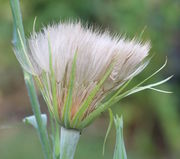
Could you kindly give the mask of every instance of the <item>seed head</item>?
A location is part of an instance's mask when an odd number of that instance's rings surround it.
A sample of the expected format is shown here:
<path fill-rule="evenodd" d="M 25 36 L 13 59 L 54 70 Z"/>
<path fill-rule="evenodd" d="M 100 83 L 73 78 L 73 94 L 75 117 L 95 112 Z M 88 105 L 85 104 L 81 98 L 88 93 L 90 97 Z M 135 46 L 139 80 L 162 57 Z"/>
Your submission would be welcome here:
<path fill-rule="evenodd" d="M 82 122 L 93 112 L 97 110 L 101 105 L 104 98 L 109 94 L 117 90 L 126 82 L 138 74 L 146 67 L 147 63 L 144 61 L 148 55 L 150 48 L 149 42 L 143 43 L 134 39 L 130 40 L 117 36 L 112 36 L 107 31 L 101 32 L 92 28 L 83 27 L 80 22 L 66 22 L 45 27 L 41 32 L 32 34 L 28 41 L 28 48 L 27 48 L 25 60 L 21 57 L 19 52 L 15 50 L 16 55 L 22 66 L 26 71 L 34 75 L 39 87 L 51 113 L 53 113 L 55 117 L 60 123 L 66 127 L 74 128 L 78 129 Z"/>

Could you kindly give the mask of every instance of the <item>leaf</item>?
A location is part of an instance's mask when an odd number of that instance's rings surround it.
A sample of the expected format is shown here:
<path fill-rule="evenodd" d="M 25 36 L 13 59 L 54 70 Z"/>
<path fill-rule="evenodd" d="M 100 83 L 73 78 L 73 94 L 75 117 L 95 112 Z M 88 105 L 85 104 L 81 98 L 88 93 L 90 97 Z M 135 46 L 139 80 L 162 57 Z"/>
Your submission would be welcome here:
<path fill-rule="evenodd" d="M 57 121 L 59 121 L 58 109 L 57 98 L 56 82 L 55 75 L 53 68 L 52 57 L 52 52 L 50 42 L 49 35 L 48 37 L 48 41 L 49 55 L 49 65 L 51 78 L 50 78 L 52 89 L 52 96 L 53 106 L 54 110 L 53 111 Z"/>
<path fill-rule="evenodd" d="M 110 107 L 112 102 L 114 101 L 115 97 L 117 97 L 117 95 L 121 93 L 128 85 L 131 81 L 132 79 L 132 78 L 130 79 L 121 87 L 114 93 L 110 99 L 105 102 L 100 104 L 101 105 L 98 105 L 96 110 L 95 110 L 87 117 L 82 121 L 78 127 L 79 128 L 81 129 L 85 127 L 91 123 L 94 119 L 109 107 Z"/>
<path fill-rule="evenodd" d="M 150 61 L 153 57 L 153 55 L 149 55 L 143 59 L 136 67 L 135 71 L 129 75 L 126 79 L 129 79 L 134 77 L 144 70 L 150 62 Z"/>
<path fill-rule="evenodd" d="M 80 108 L 76 114 L 73 119 L 72 126 L 75 127 L 77 126 L 79 122 L 82 118 L 84 113 L 87 109 L 89 106 L 89 105 L 93 100 L 95 96 L 100 89 L 103 84 L 107 78 L 110 74 L 112 70 L 113 66 L 112 64 L 109 69 L 107 71 L 103 77 L 100 81 L 90 93 L 86 100 L 84 101 L 80 107 Z"/>
<path fill-rule="evenodd" d="M 123 119 L 121 115 L 120 119 L 117 114 L 116 117 L 115 116 L 114 120 L 116 131 L 116 144 L 115 146 L 113 159 L 127 159 L 126 151 L 123 137 Z"/>
<path fill-rule="evenodd" d="M 102 104 L 98 106 L 97 109 L 92 112 L 88 117 L 84 119 L 78 127 L 79 129 L 83 129 L 81 128 L 85 127 L 91 123 L 94 119 L 111 106 L 123 98 L 124 98 L 130 95 L 146 89 L 151 89 L 151 88 L 162 84 L 166 82 L 172 78 L 174 76 L 171 76 L 159 82 L 158 82 L 144 86 L 140 86 L 143 84 L 158 73 L 165 67 L 167 63 L 167 58 L 165 62 L 165 63 L 156 71 L 144 80 L 135 86 L 131 89 L 121 94 L 120 94 L 129 83 L 132 79 L 132 78 L 128 81 L 121 87 L 120 88 L 111 98 L 104 103 L 100 103 Z M 158 92 L 161 92 L 165 93 L 168 91 L 164 91 L 162 90 Z M 153 89 L 155 90 L 154 87 Z"/>
<path fill-rule="evenodd" d="M 105 137 L 103 145 L 103 152 L 102 152 L 104 156 L 105 151 L 105 147 L 107 139 L 108 136 L 112 127 L 113 119 L 113 114 L 111 109 L 108 109 L 109 113 L 109 123 L 107 131 Z"/>
<path fill-rule="evenodd" d="M 23 121 L 24 123 L 32 125 L 34 128 L 38 129 L 38 127 L 36 119 L 34 115 L 26 117 L 23 119 Z M 41 114 L 41 117 L 43 126 L 45 126 L 46 128 L 47 124 L 47 115 L 45 114 Z"/>
<path fill-rule="evenodd" d="M 149 88 L 149 89 L 162 93 L 164 93 L 169 94 L 174 92 L 172 92 L 163 90 L 154 88 Z"/>
<path fill-rule="evenodd" d="M 76 50 L 73 60 L 71 74 L 70 76 L 69 83 L 68 91 L 64 106 L 63 111 L 63 118 L 65 126 L 68 127 L 70 126 L 71 113 L 72 99 L 73 91 L 74 83 L 76 68 L 76 66 L 77 52 Z"/>
<path fill-rule="evenodd" d="M 35 30 L 36 26 L 37 17 L 34 18 L 33 27 L 33 34 L 35 34 Z"/>
<path fill-rule="evenodd" d="M 151 84 L 144 86 L 139 87 L 135 87 L 128 91 L 124 93 L 126 95 L 122 96 L 124 95 L 120 95 L 121 98 L 121 96 L 126 97 L 130 95 L 141 91 L 146 89 L 150 89 L 159 90 L 152 87 L 158 86 L 166 82 L 172 78 L 174 76 L 171 76 L 161 81 Z M 161 89 L 161 92 L 165 93 L 168 91 L 162 91 Z"/>
<path fill-rule="evenodd" d="M 167 57 L 163 65 L 156 71 L 144 80 L 137 85 L 135 86 L 137 87 L 143 84 L 154 76 L 162 70 L 167 64 Z"/>
<path fill-rule="evenodd" d="M 21 65 L 23 69 L 24 70 L 30 73 L 35 73 L 32 63 L 30 59 L 30 57 L 27 51 L 27 47 L 25 41 L 23 41 L 23 37 L 21 32 L 20 32 L 19 28 L 15 29 L 14 27 L 14 35 L 13 46 L 14 44 L 13 50 L 17 59 Z M 19 42 L 17 43 L 17 40 Z M 19 44 L 20 45 L 16 45 L 18 44 Z"/>

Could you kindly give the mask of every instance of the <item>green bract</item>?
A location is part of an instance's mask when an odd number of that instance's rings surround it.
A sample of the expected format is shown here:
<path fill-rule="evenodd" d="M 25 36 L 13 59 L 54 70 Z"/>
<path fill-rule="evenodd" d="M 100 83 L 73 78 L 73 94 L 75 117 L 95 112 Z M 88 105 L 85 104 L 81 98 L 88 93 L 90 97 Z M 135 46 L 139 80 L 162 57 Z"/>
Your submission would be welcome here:
<path fill-rule="evenodd" d="M 123 121 L 122 117 L 120 117 L 116 116 L 115 118 L 114 116 L 114 120 L 116 129 L 116 144 L 115 146 L 113 159 L 127 159 L 127 157 L 125 147 L 123 136 Z"/>

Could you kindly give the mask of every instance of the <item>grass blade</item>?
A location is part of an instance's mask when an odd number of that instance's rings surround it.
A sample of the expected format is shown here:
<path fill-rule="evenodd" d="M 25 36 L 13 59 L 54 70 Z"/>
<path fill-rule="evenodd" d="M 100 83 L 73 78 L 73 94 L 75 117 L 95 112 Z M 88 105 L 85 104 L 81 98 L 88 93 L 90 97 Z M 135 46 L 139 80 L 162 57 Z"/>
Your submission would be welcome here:
<path fill-rule="evenodd" d="M 50 74 L 51 78 L 50 78 L 52 90 L 53 106 L 54 111 L 53 111 L 55 115 L 57 121 L 59 121 L 58 109 L 57 96 L 56 83 L 55 74 L 53 68 L 52 55 L 52 51 L 49 37 L 48 36 L 48 40 L 49 56 L 49 62 Z"/>
<path fill-rule="evenodd" d="M 108 136 L 112 127 L 113 119 L 113 114 L 111 109 L 107 109 L 109 110 L 109 123 L 107 131 L 105 137 L 103 145 L 103 152 L 102 152 L 104 156 L 105 151 L 105 147 L 107 139 Z"/>
<path fill-rule="evenodd" d="M 72 100 L 73 90 L 75 77 L 76 69 L 77 51 L 76 50 L 73 60 L 72 67 L 72 68 L 70 77 L 68 91 L 64 106 L 63 111 L 63 119 L 66 127 L 69 127 L 70 126 L 71 114 Z"/>
<path fill-rule="evenodd" d="M 120 119 L 117 115 L 114 119 L 116 130 L 116 143 L 114 153 L 113 159 L 127 159 L 126 151 L 123 137 L 123 120 L 121 115 Z"/>

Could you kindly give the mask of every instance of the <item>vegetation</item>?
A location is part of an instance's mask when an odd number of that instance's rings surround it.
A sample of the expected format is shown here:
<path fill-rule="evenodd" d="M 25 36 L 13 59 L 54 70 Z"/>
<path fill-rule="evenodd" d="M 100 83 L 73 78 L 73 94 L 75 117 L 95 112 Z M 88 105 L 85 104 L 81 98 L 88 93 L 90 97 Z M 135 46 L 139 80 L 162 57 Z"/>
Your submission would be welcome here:
<path fill-rule="evenodd" d="M 151 52 L 155 54 L 149 67 L 140 75 L 136 79 L 142 79 L 147 76 L 151 72 L 159 67 L 165 61 L 165 57 L 168 56 L 168 65 L 163 74 L 152 81 L 157 81 L 166 75 L 175 74 L 175 77 L 167 84 L 164 89 L 172 90 L 174 94 L 159 94 L 156 92 L 147 91 L 128 98 L 122 101 L 113 108 L 114 114 L 123 114 L 124 120 L 124 134 L 126 147 L 129 159 L 144 158 L 148 159 L 155 158 L 176 158 L 180 153 L 180 140 L 179 136 L 180 132 L 179 90 L 180 84 L 178 83 L 180 75 L 179 72 L 178 59 L 180 26 L 179 13 L 180 2 L 177 0 L 152 1 L 138 0 L 130 1 L 132 0 L 75 0 L 77 1 L 57 0 L 52 1 L 48 0 L 33 0 L 29 1 L 23 1 L 22 6 L 25 30 L 27 36 L 31 33 L 34 19 L 37 16 L 36 26 L 38 31 L 44 25 L 50 22 L 52 23 L 68 19 L 82 19 L 84 23 L 88 22 L 103 28 L 107 28 L 112 32 L 119 32 L 122 36 L 125 35 L 130 38 L 141 36 L 145 40 L 151 40 L 152 46 Z M 12 47 L 9 47 L 12 37 L 12 23 L 10 7 L 8 0 L 0 0 L 0 94 L 0 158 L 10 159 L 27 158 L 43 158 L 39 141 L 35 132 L 28 127 L 20 124 L 22 118 L 32 114 L 26 91 L 20 67 L 12 51 Z M 112 158 L 115 140 L 114 133 L 110 133 L 107 142 L 105 157 L 102 156 L 102 152 L 103 136 L 105 136 L 107 126 L 102 120 L 106 119 L 107 114 L 103 114 L 101 118 L 85 131 L 77 150 L 76 158 L 80 159 L 97 158 Z M 41 105 L 45 105 L 41 97 Z M 45 113 L 45 106 L 43 110 Z M 26 155 L 28 152 L 29 156 Z"/>

